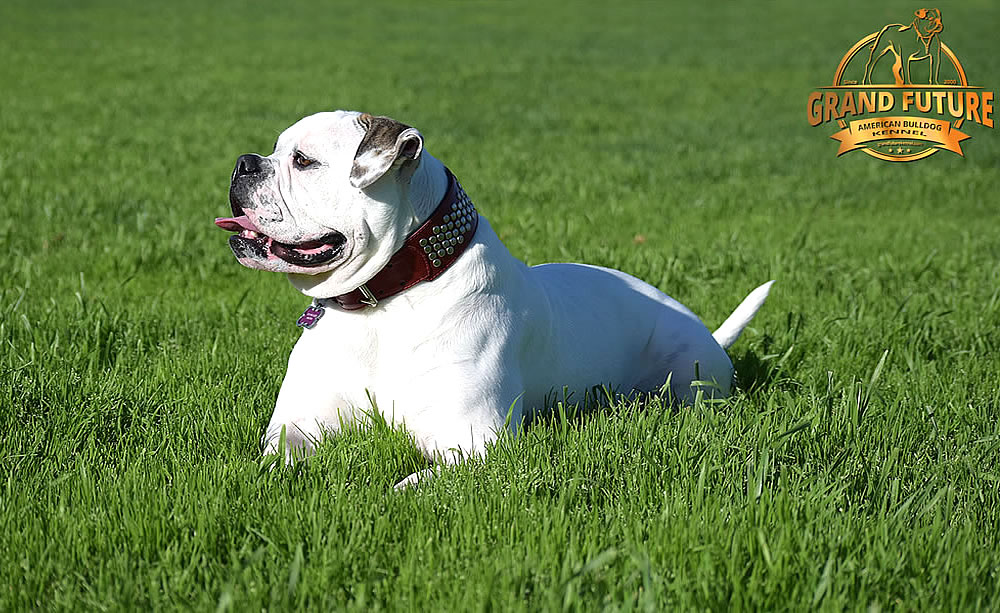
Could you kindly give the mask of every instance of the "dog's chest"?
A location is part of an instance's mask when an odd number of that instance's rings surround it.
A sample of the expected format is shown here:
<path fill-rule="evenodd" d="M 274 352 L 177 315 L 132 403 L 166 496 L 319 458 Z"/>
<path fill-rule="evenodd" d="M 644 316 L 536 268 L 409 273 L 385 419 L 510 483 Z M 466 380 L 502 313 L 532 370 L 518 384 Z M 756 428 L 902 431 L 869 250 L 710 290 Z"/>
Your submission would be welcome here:
<path fill-rule="evenodd" d="M 324 314 L 313 328 L 304 330 L 294 350 L 294 359 L 288 367 L 310 369 L 310 379 L 337 392 L 344 402 L 356 408 L 369 409 L 373 399 L 381 405 L 411 397 L 427 374 L 449 360 L 462 336 L 439 318 L 422 316 L 419 309 L 405 313 L 400 309 L 389 311 L 380 305 L 378 309 L 365 312 L 346 312 L 327 307 Z"/>
<path fill-rule="evenodd" d="M 336 390 L 341 400 L 358 407 L 362 407 L 366 388 L 370 388 L 376 377 L 379 351 L 379 340 L 376 328 L 366 324 L 364 316 L 356 317 L 351 320 L 334 308 L 327 307 L 320 310 L 320 315 L 311 328 L 305 328 L 295 345 L 289 361 L 286 382 L 293 380 L 305 387 L 320 390 Z"/>

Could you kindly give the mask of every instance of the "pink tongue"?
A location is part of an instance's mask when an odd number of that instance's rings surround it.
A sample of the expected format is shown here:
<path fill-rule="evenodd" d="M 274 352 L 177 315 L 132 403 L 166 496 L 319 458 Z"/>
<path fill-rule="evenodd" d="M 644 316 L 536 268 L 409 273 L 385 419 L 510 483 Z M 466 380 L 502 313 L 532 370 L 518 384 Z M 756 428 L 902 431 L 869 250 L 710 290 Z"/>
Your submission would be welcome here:
<path fill-rule="evenodd" d="M 255 232 L 259 232 L 259 230 L 249 219 L 246 215 L 233 218 L 216 218 L 214 224 L 225 230 L 235 232 L 239 232 L 243 230 L 250 230 Z"/>

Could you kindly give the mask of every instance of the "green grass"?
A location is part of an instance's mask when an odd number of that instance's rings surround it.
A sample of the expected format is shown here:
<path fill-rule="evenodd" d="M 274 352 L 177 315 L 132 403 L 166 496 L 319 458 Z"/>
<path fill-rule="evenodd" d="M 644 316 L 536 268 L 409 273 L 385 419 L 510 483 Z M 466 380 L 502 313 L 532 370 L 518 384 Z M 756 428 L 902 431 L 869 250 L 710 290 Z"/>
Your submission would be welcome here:
<path fill-rule="evenodd" d="M 804 105 L 810 90 L 829 83 L 841 54 L 862 36 L 913 12 L 913 3 L 851 4 L 832 11 L 789 1 L 758 5 L 491 3 L 347 4 L 336 10 L 320 3 L 125 4 L 6 0 L 0 7 L 0 505 L 0 610 L 170 609 L 451 610 L 988 610 L 1000 607 L 1000 426 L 1000 211 L 1000 134 L 970 126 L 965 159 L 946 152 L 915 164 L 886 164 L 855 152 L 837 160 L 830 129 L 808 127 Z M 381 427 L 325 441 L 315 458 L 290 470 L 262 471 L 258 445 L 297 332 L 292 324 L 307 302 L 282 277 L 239 268 L 211 219 L 227 211 L 228 176 L 239 153 L 270 150 L 276 134 L 303 115 L 337 107 L 391 115 L 421 128 L 430 151 L 449 165 L 515 255 L 528 262 L 583 261 L 622 269 L 659 286 L 716 327 L 750 289 L 771 278 L 779 280 L 767 304 L 732 351 L 741 375 L 740 391 L 724 404 L 678 408 L 624 405 L 581 419 L 567 410 L 413 492 L 393 493 L 390 485 L 423 464 L 404 434 Z M 945 39 L 975 84 L 1000 88 L 996 2 L 944 4 Z"/>

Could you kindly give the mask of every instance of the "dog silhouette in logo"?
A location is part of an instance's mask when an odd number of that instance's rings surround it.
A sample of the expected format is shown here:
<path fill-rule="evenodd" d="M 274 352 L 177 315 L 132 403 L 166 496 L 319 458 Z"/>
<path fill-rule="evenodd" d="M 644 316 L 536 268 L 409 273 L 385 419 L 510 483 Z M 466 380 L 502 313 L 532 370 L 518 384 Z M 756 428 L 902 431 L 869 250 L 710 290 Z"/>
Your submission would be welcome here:
<path fill-rule="evenodd" d="M 940 69 L 940 52 L 941 44 L 939 36 L 943 29 L 943 25 L 940 10 L 933 8 L 916 10 L 914 20 L 909 25 L 897 24 L 889 24 L 882 28 L 871 47 L 862 84 L 868 85 L 872 84 L 872 74 L 880 60 L 886 55 L 891 53 L 895 60 L 892 70 L 896 86 L 917 83 L 938 84 L 938 76 Z M 927 59 L 929 68 L 926 81 L 919 76 L 916 82 L 910 65 L 914 62 L 921 62 Z"/>

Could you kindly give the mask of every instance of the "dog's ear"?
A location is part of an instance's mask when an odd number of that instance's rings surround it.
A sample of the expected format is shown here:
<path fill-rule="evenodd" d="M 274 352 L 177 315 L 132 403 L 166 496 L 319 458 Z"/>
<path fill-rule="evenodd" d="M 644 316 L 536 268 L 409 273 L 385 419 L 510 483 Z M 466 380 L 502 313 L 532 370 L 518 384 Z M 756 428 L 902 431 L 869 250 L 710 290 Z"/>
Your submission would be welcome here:
<path fill-rule="evenodd" d="M 922 9 L 917 9 L 914 14 L 918 19 L 922 19 L 926 18 L 927 14 L 927 9 L 921 8 Z"/>
<path fill-rule="evenodd" d="M 423 150 L 423 136 L 415 129 L 388 117 L 374 116 L 365 113 L 358 117 L 357 122 L 365 133 L 356 151 L 350 175 L 351 186 L 361 189 L 368 187 L 388 172 L 395 166 L 418 160 Z"/>

